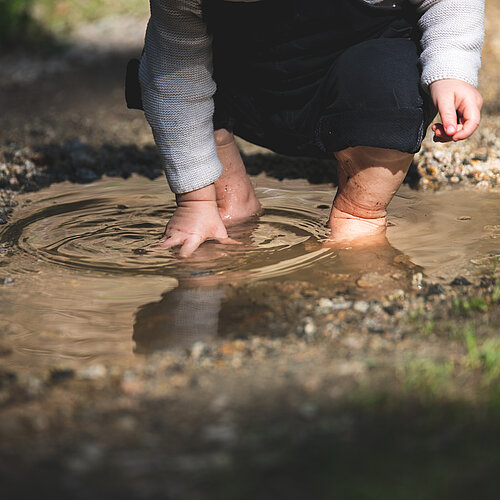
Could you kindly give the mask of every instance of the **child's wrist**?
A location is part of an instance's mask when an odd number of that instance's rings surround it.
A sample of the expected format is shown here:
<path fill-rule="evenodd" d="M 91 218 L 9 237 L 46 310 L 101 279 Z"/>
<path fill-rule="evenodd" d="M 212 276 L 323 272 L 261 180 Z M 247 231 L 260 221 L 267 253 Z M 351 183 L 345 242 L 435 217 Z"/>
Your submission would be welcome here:
<path fill-rule="evenodd" d="M 176 201 L 178 205 L 182 204 L 186 202 L 197 202 L 195 201 L 204 202 L 216 202 L 216 194 L 215 185 L 212 183 L 202 188 L 192 191 L 184 193 L 176 194 Z"/>

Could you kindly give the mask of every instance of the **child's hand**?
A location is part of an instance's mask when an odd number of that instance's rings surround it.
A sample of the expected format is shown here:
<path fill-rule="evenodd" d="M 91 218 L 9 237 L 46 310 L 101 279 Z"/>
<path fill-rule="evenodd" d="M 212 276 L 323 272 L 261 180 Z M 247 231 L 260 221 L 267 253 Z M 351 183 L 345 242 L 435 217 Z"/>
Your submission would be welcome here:
<path fill-rule="evenodd" d="M 166 227 L 164 235 L 159 243 L 158 248 L 166 249 L 181 245 L 179 255 L 184 258 L 188 257 L 206 240 L 214 239 L 224 244 L 238 244 L 240 243 L 228 237 L 227 231 L 219 214 L 215 196 L 215 188 L 213 184 L 197 190 L 176 196 L 178 207 Z"/>
<path fill-rule="evenodd" d="M 455 79 L 444 79 L 433 82 L 429 87 L 430 94 L 436 107 L 441 115 L 442 123 L 434 124 L 432 127 L 435 142 L 441 142 L 458 141 L 468 138 L 478 127 L 480 120 L 480 111 L 482 107 L 482 98 L 479 92 L 471 85 L 463 81 Z"/>

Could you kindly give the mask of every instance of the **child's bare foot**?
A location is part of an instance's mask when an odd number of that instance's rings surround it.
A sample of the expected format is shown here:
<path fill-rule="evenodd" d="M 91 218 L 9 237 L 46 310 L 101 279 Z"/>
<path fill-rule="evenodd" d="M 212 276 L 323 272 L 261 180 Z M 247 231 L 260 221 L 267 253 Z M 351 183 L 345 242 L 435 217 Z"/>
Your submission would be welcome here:
<path fill-rule="evenodd" d="M 328 246 L 359 246 L 385 243 L 386 216 L 386 208 L 399 188 L 411 163 L 413 155 L 397 151 L 363 146 L 346 149 L 337 153 L 339 185 L 334 201 L 328 224 L 331 230 Z"/>
<path fill-rule="evenodd" d="M 386 221 L 385 217 L 370 219 L 358 217 L 340 210 L 334 206 L 330 216 L 329 225 L 331 233 L 324 246 L 330 248 L 338 248 L 385 245 L 387 243 L 386 236 Z"/>
<path fill-rule="evenodd" d="M 219 158 L 223 167 L 223 171 L 221 176 L 215 183 L 217 203 L 220 215 L 226 226 L 233 225 L 243 221 L 255 215 L 260 215 L 262 212 L 262 207 L 256 196 L 250 180 L 247 174 L 238 148 L 235 141 L 232 133 L 224 129 L 221 129 L 214 132 Z"/>

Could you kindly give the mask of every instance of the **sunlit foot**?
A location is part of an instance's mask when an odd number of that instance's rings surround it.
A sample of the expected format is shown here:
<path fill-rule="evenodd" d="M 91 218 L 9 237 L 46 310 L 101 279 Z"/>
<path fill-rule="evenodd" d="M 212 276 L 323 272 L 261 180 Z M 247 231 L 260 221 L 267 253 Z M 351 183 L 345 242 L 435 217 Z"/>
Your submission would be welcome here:
<path fill-rule="evenodd" d="M 224 129 L 218 129 L 214 133 L 219 158 L 223 167 L 222 175 L 215 183 L 217 204 L 219 209 L 219 213 L 226 226 L 236 225 L 262 213 L 262 207 L 256 196 L 251 182 L 248 176 L 240 153 L 232 133 Z"/>
<path fill-rule="evenodd" d="M 238 224 L 247 220 L 254 216 L 258 216 L 262 214 L 263 210 L 260 203 L 254 194 L 253 189 L 250 184 L 250 190 L 238 186 L 230 185 L 220 198 L 217 198 L 219 213 L 225 225 L 230 226 Z"/>
<path fill-rule="evenodd" d="M 328 224 L 330 231 L 330 235 L 324 246 L 330 248 L 338 248 L 378 246 L 387 244 L 386 233 L 386 217 L 372 218 L 363 218 L 352 215 L 333 207 Z"/>

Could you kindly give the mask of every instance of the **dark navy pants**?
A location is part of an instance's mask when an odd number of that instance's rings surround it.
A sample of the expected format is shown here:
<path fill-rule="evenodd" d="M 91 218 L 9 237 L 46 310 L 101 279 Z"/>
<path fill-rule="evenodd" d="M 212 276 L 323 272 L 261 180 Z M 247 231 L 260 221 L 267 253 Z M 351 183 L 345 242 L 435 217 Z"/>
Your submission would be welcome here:
<path fill-rule="evenodd" d="M 419 36 L 413 11 L 404 9 L 385 10 L 375 9 L 354 0 L 268 0 L 254 3 L 236 3 L 219 0 L 204 0 L 205 19 L 214 38 L 214 75 L 217 85 L 215 104 L 214 127 L 228 129 L 247 140 L 283 154 L 296 156 L 331 157 L 334 152 L 353 146 L 369 146 L 392 149 L 413 153 L 419 150 L 426 130 L 436 113 L 428 96 L 420 89 Z"/>

